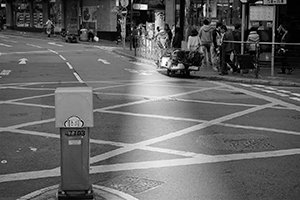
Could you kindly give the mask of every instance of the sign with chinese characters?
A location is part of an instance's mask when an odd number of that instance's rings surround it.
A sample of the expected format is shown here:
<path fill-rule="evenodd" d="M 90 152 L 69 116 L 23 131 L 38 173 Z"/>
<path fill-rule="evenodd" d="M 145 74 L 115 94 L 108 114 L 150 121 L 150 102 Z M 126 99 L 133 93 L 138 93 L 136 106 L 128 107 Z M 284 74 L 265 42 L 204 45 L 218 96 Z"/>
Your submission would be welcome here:
<path fill-rule="evenodd" d="M 273 21 L 273 16 L 274 10 L 273 6 L 250 6 L 250 21 Z"/>
<path fill-rule="evenodd" d="M 287 4 L 287 0 L 264 0 L 263 3 L 265 5 L 283 5 Z"/>

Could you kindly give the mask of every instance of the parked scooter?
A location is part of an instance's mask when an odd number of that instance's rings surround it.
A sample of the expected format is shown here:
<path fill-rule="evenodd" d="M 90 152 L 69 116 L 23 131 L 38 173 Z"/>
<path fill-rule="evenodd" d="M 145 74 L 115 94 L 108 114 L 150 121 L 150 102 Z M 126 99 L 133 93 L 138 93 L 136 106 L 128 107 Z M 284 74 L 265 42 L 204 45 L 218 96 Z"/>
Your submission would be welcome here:
<path fill-rule="evenodd" d="M 63 41 L 72 43 L 76 43 L 78 42 L 77 37 L 73 34 L 69 33 L 69 31 L 62 30 L 60 34 Z"/>

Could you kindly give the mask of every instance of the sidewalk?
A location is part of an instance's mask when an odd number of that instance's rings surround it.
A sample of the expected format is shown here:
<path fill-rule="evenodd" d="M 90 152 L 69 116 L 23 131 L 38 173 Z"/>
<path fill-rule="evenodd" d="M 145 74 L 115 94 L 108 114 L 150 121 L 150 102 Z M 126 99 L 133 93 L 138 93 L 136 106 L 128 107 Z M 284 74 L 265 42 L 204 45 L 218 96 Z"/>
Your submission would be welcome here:
<path fill-rule="evenodd" d="M 206 80 L 223 81 L 238 82 L 248 84 L 258 84 L 278 86 L 293 86 L 300 87 L 300 69 L 295 68 L 291 75 L 281 74 L 276 73 L 281 69 L 275 68 L 274 71 L 274 76 L 271 76 L 271 71 L 270 67 L 261 68 L 260 75 L 257 79 L 252 73 L 246 74 L 231 74 L 224 76 L 220 76 L 219 73 L 214 71 L 210 68 L 201 67 L 199 71 L 190 73 L 193 78 L 205 79 Z M 125 42 L 125 49 L 122 42 L 117 45 L 114 41 L 109 41 L 100 39 L 99 42 L 83 42 L 79 41 L 80 43 L 114 47 L 113 51 L 118 54 L 134 59 L 139 62 L 150 64 L 156 67 L 154 61 L 138 57 L 136 58 L 133 47 L 130 51 L 130 46 L 129 42 Z M 24 32 L 6 29 L 8 30 L 1 31 L 0 34 L 6 35 L 10 35 L 26 37 L 42 38 L 52 40 L 62 41 L 60 35 L 52 36 L 49 39 L 45 33 Z"/>

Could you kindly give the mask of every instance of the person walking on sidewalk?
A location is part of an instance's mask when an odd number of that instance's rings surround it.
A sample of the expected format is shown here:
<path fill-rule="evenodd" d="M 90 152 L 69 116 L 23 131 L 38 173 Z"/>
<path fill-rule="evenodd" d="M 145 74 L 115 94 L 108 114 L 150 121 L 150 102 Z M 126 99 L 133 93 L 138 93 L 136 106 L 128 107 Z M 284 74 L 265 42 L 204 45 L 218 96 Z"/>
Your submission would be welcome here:
<path fill-rule="evenodd" d="M 281 71 L 277 73 L 280 74 L 286 74 L 286 69 L 288 70 L 287 74 L 290 75 L 293 71 L 294 70 L 289 64 L 287 61 L 287 59 L 288 49 L 287 49 L 285 44 L 283 44 L 288 42 L 288 32 L 287 27 L 281 24 L 280 25 L 277 29 L 277 32 L 280 38 L 280 42 L 282 43 L 280 46 L 280 48 L 277 53 L 280 57 L 281 65 Z"/>
<path fill-rule="evenodd" d="M 201 42 L 199 37 L 198 36 L 198 31 L 195 29 L 194 28 L 191 32 L 191 35 L 188 37 L 187 48 L 189 51 L 199 51 L 200 49 Z"/>
<path fill-rule="evenodd" d="M 233 73 L 237 71 L 237 69 L 233 62 L 232 54 L 234 50 L 234 44 L 231 42 L 229 41 L 234 41 L 233 35 L 231 31 L 229 31 L 225 25 L 221 25 L 220 29 L 222 36 L 222 42 L 221 59 L 222 57 L 221 64 L 221 71 L 220 75 L 228 75 L 228 68 L 232 70 Z"/>
<path fill-rule="evenodd" d="M 156 43 L 159 51 L 158 52 L 158 58 L 156 62 L 158 68 L 160 68 L 160 65 L 161 59 L 165 53 L 168 47 L 169 41 L 169 37 L 167 33 L 163 28 L 162 30 L 160 30 L 156 37 Z"/>
<path fill-rule="evenodd" d="M 212 68 L 216 71 L 220 70 L 220 51 L 222 40 L 221 31 L 220 33 L 220 28 L 222 24 L 221 22 L 217 22 L 216 24 L 216 28 L 213 30 L 212 35 L 212 45 L 211 50 Z"/>
<path fill-rule="evenodd" d="M 49 37 L 50 37 L 52 30 L 52 29 L 54 26 L 54 25 L 50 18 L 46 21 L 45 26 L 46 24 L 46 32 L 48 36 Z"/>
<path fill-rule="evenodd" d="M 201 27 L 199 31 L 199 35 L 201 43 L 201 47 L 203 48 L 204 56 L 204 61 L 203 63 L 205 66 L 212 65 L 211 59 L 211 55 L 210 51 L 212 42 L 212 33 L 213 29 L 210 25 L 210 21 L 206 19 L 203 22 L 203 26 Z"/>

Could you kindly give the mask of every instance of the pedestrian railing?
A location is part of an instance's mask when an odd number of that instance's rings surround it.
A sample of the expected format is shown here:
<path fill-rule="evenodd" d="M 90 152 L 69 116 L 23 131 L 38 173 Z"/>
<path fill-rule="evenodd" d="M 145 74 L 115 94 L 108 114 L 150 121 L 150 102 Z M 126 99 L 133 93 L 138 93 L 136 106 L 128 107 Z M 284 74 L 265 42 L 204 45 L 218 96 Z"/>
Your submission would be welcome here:
<path fill-rule="evenodd" d="M 257 45 L 257 49 L 254 61 L 257 69 L 256 74 L 256 78 L 259 77 L 259 70 L 262 66 L 265 69 L 270 69 L 270 75 L 274 77 L 275 68 L 281 69 L 281 68 L 290 66 L 293 68 L 300 68 L 300 43 L 295 43 L 263 42 L 259 42 Z M 159 55 L 160 51 L 155 39 L 144 37 L 146 36 L 138 36 L 136 39 L 135 51 L 135 55 L 138 57 L 144 58 L 155 61 L 158 60 Z M 234 41 L 224 41 L 223 44 L 227 43 L 231 43 L 240 45 L 241 50 L 235 53 L 242 55 L 247 54 L 247 46 L 248 42 Z M 284 53 L 280 53 L 280 49 L 284 48 Z M 221 56 L 221 63 L 223 58 Z"/>
<path fill-rule="evenodd" d="M 159 49 L 156 43 L 156 41 L 155 39 L 151 39 L 144 36 L 139 36 L 141 37 L 137 37 L 136 41 L 137 43 L 135 48 L 136 56 L 143 58 L 149 59 L 155 61 L 158 59 L 159 53 L 158 49 Z"/>

